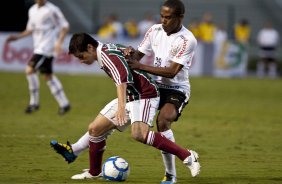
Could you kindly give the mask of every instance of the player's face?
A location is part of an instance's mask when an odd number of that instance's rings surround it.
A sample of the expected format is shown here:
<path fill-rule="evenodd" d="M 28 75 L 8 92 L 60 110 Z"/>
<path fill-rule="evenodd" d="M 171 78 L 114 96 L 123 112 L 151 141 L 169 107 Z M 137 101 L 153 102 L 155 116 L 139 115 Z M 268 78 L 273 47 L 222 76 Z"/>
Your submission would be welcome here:
<path fill-rule="evenodd" d="M 75 56 L 76 57 L 81 61 L 79 62 L 85 64 L 89 65 L 93 64 L 96 59 L 97 61 L 97 56 L 96 49 L 91 45 L 89 45 L 88 48 L 88 50 L 86 51 L 76 53 Z"/>
<path fill-rule="evenodd" d="M 45 4 L 46 0 L 35 0 L 35 1 L 39 6 L 43 6 Z"/>
<path fill-rule="evenodd" d="M 164 30 L 167 34 L 168 35 L 178 32 L 180 30 L 182 23 L 182 17 L 178 16 L 177 17 L 174 13 L 174 9 L 164 6 L 162 6 L 161 11 L 160 13 L 162 26 Z"/>

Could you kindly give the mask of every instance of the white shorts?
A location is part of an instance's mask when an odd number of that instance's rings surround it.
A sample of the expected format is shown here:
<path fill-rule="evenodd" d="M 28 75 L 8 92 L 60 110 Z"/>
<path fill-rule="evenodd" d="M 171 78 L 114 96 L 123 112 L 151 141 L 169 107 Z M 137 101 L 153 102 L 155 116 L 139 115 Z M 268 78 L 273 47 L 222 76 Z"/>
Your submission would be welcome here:
<path fill-rule="evenodd" d="M 114 99 L 103 108 L 100 112 L 100 114 L 101 114 L 110 120 L 113 124 L 117 125 L 117 129 L 120 131 L 124 131 L 129 125 L 137 121 L 146 123 L 147 124 L 151 127 L 153 127 L 153 121 L 159 105 L 159 97 L 155 98 L 145 99 L 133 101 L 126 103 L 126 110 L 127 122 L 126 124 L 122 126 L 118 126 L 116 120 L 115 115 L 117 111 L 118 103 L 118 99 Z"/>

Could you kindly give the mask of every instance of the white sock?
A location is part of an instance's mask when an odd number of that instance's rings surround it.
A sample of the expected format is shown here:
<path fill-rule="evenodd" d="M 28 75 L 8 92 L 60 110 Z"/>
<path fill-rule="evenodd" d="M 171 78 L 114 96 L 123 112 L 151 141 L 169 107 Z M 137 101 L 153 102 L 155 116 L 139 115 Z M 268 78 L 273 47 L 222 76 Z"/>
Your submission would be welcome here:
<path fill-rule="evenodd" d="M 277 67 L 276 63 L 270 63 L 268 67 L 268 76 L 273 79 L 277 77 Z"/>
<path fill-rule="evenodd" d="M 173 155 L 169 153 L 161 151 L 163 160 L 165 167 L 165 171 L 170 174 L 176 177 L 176 172 L 175 159 L 175 155 Z M 175 142 L 175 139 L 173 133 L 171 129 L 168 130 L 163 132 L 159 132 L 168 139 L 172 141 L 173 142 Z"/>
<path fill-rule="evenodd" d="M 51 80 L 47 81 L 47 85 L 49 86 L 51 92 L 55 98 L 57 102 L 58 102 L 60 107 L 64 107 L 70 104 L 69 103 L 69 102 L 65 94 L 61 83 L 58 78 L 54 75 L 53 74 Z"/>
<path fill-rule="evenodd" d="M 39 78 L 37 74 L 33 73 L 34 74 L 30 74 L 26 75 L 26 76 L 28 83 L 29 90 L 30 96 L 30 100 L 29 105 L 39 105 L 39 89 L 40 85 Z"/>
<path fill-rule="evenodd" d="M 256 72 L 257 76 L 261 78 L 264 77 L 265 73 L 265 63 L 262 61 L 260 61 L 258 62 L 256 68 L 257 66 Z"/>
<path fill-rule="evenodd" d="M 76 143 L 72 144 L 72 149 L 74 153 L 76 156 L 83 151 L 89 147 L 89 132 L 87 131 Z"/>

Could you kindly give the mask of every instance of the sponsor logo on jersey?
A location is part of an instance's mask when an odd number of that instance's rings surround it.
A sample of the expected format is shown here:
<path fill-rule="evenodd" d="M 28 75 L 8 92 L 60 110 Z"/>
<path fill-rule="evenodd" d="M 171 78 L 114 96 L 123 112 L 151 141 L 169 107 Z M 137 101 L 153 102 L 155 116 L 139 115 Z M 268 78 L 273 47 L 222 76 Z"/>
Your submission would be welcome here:
<path fill-rule="evenodd" d="M 172 45 L 171 48 L 170 53 L 172 56 L 176 56 L 176 55 L 178 51 L 178 50 L 177 46 Z"/>
<path fill-rule="evenodd" d="M 174 89 L 178 89 L 181 87 L 179 86 L 171 86 L 164 84 L 158 83 L 156 84 L 160 87 L 159 88 Z"/>
<path fill-rule="evenodd" d="M 179 58 L 183 55 L 186 50 L 188 46 L 188 39 L 187 39 L 183 36 L 181 35 L 182 40 L 183 38 L 183 42 L 182 47 L 180 51 L 177 55 L 176 57 Z"/>
<path fill-rule="evenodd" d="M 158 57 L 156 57 L 154 62 L 154 66 L 158 67 L 162 67 L 161 66 L 162 59 Z"/>

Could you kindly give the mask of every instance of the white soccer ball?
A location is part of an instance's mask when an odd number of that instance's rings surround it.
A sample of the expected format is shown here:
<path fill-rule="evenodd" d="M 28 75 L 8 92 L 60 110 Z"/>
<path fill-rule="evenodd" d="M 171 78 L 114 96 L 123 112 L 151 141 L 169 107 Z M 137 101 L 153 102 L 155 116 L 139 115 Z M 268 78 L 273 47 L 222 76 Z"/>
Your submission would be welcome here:
<path fill-rule="evenodd" d="M 129 167 L 129 163 L 124 159 L 118 156 L 114 156 L 109 158 L 104 162 L 102 169 L 102 172 L 103 176 L 106 180 L 115 181 L 124 181 L 128 178 L 130 171 Z"/>

